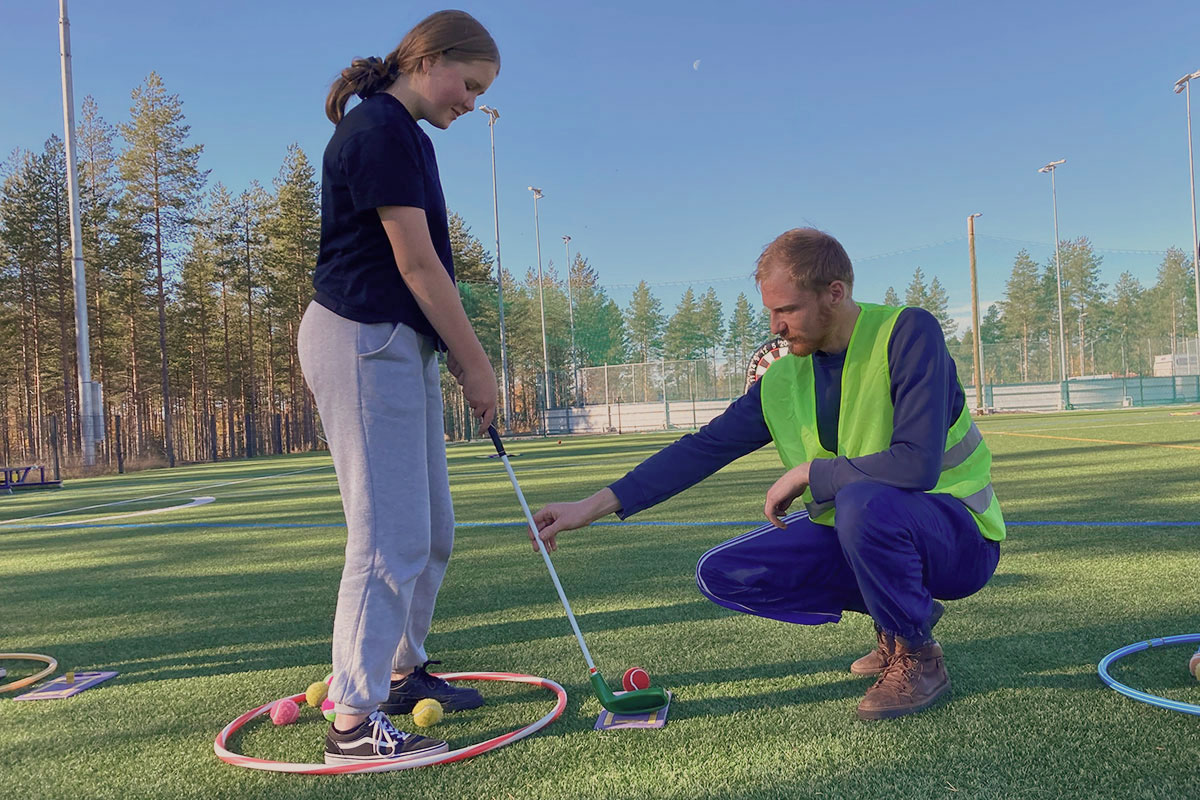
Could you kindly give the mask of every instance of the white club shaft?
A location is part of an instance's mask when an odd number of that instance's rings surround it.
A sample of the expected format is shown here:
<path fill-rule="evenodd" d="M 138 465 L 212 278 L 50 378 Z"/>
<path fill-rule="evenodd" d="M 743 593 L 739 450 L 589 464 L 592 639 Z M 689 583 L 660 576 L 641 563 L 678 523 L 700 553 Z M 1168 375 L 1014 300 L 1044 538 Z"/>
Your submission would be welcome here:
<path fill-rule="evenodd" d="M 544 543 L 537 534 L 537 527 L 511 465 L 507 454 L 501 454 L 501 459 L 507 471 L 518 498 L 527 522 L 549 571 L 554 585 L 590 671 L 596 669 L 572 610 L 563 590 Z"/>

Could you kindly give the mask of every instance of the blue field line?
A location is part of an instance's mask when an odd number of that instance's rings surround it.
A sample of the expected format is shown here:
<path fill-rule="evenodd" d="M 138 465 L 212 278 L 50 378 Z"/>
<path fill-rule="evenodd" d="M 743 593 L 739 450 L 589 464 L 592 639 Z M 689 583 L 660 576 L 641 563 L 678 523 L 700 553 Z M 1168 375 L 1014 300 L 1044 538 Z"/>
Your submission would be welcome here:
<path fill-rule="evenodd" d="M 61 523 L 53 525 L 25 525 L 0 526 L 0 531 L 16 531 L 88 529 L 199 528 L 226 529 L 299 529 L 344 528 L 344 523 L 297 523 L 180 522 L 176 523 L 103 523 L 73 525 Z M 1147 527 L 1192 528 L 1200 527 L 1200 521 L 1068 521 L 1047 520 L 1043 521 L 1006 521 L 1007 527 L 1093 527 L 1116 528 L 1124 527 L 1141 528 Z M 606 521 L 592 523 L 591 527 L 729 527 L 754 528 L 764 526 L 765 520 L 749 521 Z M 459 529 L 478 528 L 525 528 L 527 523 L 519 521 L 505 522 L 459 522 L 455 527 Z"/>
<path fill-rule="evenodd" d="M 1006 521 L 1006 527 L 1033 527 L 1037 526 L 1048 527 L 1200 527 L 1200 521 L 1128 521 L 1124 522 L 1114 521 Z"/>

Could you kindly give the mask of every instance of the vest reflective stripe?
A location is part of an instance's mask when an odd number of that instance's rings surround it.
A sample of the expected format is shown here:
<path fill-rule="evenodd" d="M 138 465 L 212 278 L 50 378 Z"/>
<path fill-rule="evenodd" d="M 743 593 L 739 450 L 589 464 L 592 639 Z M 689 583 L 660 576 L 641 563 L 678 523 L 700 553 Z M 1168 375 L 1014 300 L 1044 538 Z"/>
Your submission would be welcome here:
<path fill-rule="evenodd" d="M 982 442 L 983 438 L 981 433 L 973 421 L 963 439 L 948 449 L 943 456 L 942 469 L 944 471 L 954 468 L 964 463 Z"/>
<path fill-rule="evenodd" d="M 834 502 L 830 501 L 825 503 L 805 502 L 805 506 L 807 510 L 810 519 L 815 519 L 828 511 L 832 510 L 835 506 Z"/>
<path fill-rule="evenodd" d="M 988 483 L 982 490 L 963 498 L 958 499 L 971 510 L 977 514 L 984 514 L 989 508 L 994 497 L 994 490 L 992 484 Z"/>

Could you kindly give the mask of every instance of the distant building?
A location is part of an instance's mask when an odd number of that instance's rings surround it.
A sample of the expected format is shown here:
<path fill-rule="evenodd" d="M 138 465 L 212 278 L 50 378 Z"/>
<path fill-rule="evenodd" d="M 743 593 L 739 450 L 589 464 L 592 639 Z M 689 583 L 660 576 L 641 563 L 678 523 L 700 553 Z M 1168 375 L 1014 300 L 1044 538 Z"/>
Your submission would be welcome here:
<path fill-rule="evenodd" d="M 1155 356 L 1153 375 L 1157 377 L 1168 377 L 1186 375 L 1195 375 L 1200 374 L 1200 356 L 1194 353 L 1174 353 Z"/>

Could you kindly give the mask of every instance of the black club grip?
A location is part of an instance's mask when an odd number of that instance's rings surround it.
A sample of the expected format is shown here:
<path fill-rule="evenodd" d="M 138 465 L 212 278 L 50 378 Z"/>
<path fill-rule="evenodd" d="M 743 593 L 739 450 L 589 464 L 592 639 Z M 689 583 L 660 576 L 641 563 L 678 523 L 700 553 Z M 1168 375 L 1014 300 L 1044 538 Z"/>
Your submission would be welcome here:
<path fill-rule="evenodd" d="M 488 433 L 491 438 L 498 455 L 502 456 L 506 456 L 504 446 L 494 425 L 489 425 L 488 429 Z"/>

